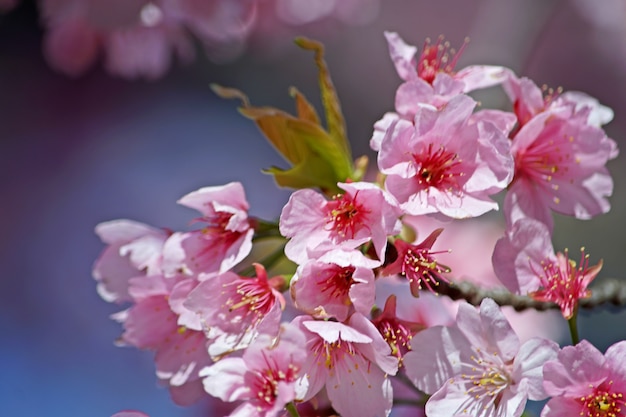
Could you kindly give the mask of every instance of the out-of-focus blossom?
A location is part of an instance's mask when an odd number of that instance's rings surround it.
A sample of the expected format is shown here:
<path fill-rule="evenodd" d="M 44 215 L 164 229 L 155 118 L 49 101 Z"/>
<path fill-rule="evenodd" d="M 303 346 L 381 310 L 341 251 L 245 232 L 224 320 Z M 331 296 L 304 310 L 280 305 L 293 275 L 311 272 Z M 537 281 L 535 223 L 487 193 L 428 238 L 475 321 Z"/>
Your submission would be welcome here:
<path fill-rule="evenodd" d="M 573 315 L 579 300 L 590 296 L 591 292 L 587 288 L 599 272 L 602 266 L 602 262 L 590 267 L 587 255 L 582 251 L 579 266 L 575 261 L 568 259 L 568 252 L 555 254 L 551 242 L 551 235 L 546 225 L 533 219 L 528 218 L 518 220 L 502 239 L 498 241 L 494 250 L 493 259 L 494 270 L 500 279 L 510 291 L 520 294 L 528 294 L 537 300 L 554 302 L 559 305 L 565 318 L 569 319 Z"/>
<path fill-rule="evenodd" d="M 127 78 L 142 77 L 152 79 L 160 77 L 169 69 L 174 55 L 186 63 L 196 55 L 190 32 L 207 45 L 241 41 L 248 34 L 255 16 L 256 0 L 245 0 L 234 2 L 226 0 L 211 0 L 203 2 L 196 0 L 41 0 L 42 19 L 47 31 L 44 41 L 44 53 L 52 68 L 71 76 L 78 76 L 92 67 L 102 54 L 108 72 Z"/>
<path fill-rule="evenodd" d="M 380 0 L 273 0 L 276 16 L 285 23 L 292 25 L 298 25 L 309 24 L 330 17 L 334 17 L 339 19 L 344 22 L 352 24 L 364 24 L 369 22 L 377 16 L 380 5 Z"/>
<path fill-rule="evenodd" d="M 543 390 L 541 370 L 544 363 L 555 357 L 558 347 L 554 342 L 538 338 L 531 339 L 522 344 L 495 302 L 486 298 L 481 304 L 479 312 L 475 307 L 465 304 L 460 304 L 455 326 L 447 327 L 432 327 L 416 334 L 411 341 L 412 350 L 403 357 L 407 375 L 420 390 L 432 395 L 426 405 L 426 414 L 431 417 L 448 416 L 463 412 L 480 417 L 512 416 L 519 417 L 523 412 L 527 399 L 542 400 L 547 396 Z"/>
<path fill-rule="evenodd" d="M 576 345 L 564 347 L 557 355 L 556 359 L 546 362 L 543 368 L 544 387 L 547 394 L 552 397 L 545 406 L 540 417 L 598 416 L 615 417 L 626 416 L 626 345 L 625 341 L 618 342 L 608 348 L 604 355 L 588 341 L 583 340 Z"/>
<path fill-rule="evenodd" d="M 101 297 L 108 302 L 124 302 L 131 301 L 132 297 L 128 294 L 129 279 L 137 276 L 158 274 L 160 271 L 162 247 L 168 236 L 166 232 L 141 223 L 129 220 L 122 219 L 101 223 L 97 226 L 95 231 L 102 241 L 108 245 L 96 261 L 93 270 L 93 275 L 98 283 L 98 292 Z"/>
<path fill-rule="evenodd" d="M 206 347 L 206 338 L 202 329 L 187 328 L 178 324 L 178 316 L 169 304 L 170 295 L 176 291 L 177 286 L 184 285 L 188 291 L 187 281 L 191 278 L 167 278 L 157 275 L 132 278 L 129 282 L 129 294 L 133 297 L 134 305 L 127 310 L 115 315 L 115 319 L 123 323 L 124 331 L 119 341 L 120 344 L 154 351 L 157 376 L 161 382 L 169 387 L 172 398 L 178 405 L 191 405 L 203 397 L 202 385 L 198 373 L 201 368 L 211 363 Z"/>
<path fill-rule="evenodd" d="M 18 4 L 19 0 L 0 0 L 0 12 L 4 12 L 8 11 L 12 9 Z"/>
<path fill-rule="evenodd" d="M 396 375 L 399 360 L 391 354 L 391 350 L 374 325 L 360 313 L 354 313 L 346 324 L 329 321 L 318 321 L 306 316 L 299 316 L 292 322 L 304 332 L 306 339 L 307 358 L 302 370 L 304 376 L 300 378 L 299 399 L 307 401 L 317 394 L 324 386 L 334 409 L 343 417 L 370 417 L 387 416 L 391 409 L 393 396 L 391 384 L 386 375 Z"/>

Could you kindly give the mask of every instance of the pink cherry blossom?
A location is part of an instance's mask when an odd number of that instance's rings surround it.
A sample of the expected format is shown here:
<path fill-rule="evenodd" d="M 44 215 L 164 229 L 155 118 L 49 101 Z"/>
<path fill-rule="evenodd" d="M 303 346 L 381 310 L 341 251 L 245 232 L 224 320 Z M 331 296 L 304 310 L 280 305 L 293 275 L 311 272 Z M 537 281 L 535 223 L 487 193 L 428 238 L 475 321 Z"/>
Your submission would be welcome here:
<path fill-rule="evenodd" d="M 407 375 L 420 390 L 432 395 L 426 405 L 426 414 L 430 417 L 448 416 L 460 413 L 467 413 L 476 417 L 508 416 L 518 417 L 522 414 L 527 399 L 542 400 L 547 396 L 543 389 L 541 370 L 544 363 L 555 357 L 558 347 L 554 342 L 538 338 L 531 339 L 522 344 L 495 302 L 490 299 L 485 299 L 478 310 L 468 304 L 460 304 L 455 325 L 448 327 L 437 326 L 421 331 L 414 336 L 411 343 L 412 350 L 403 357 Z"/>
<path fill-rule="evenodd" d="M 441 253 L 430 250 L 443 229 L 438 229 L 434 231 L 419 244 L 411 244 L 399 239 L 394 242 L 394 246 L 397 252 L 397 256 L 396 260 L 385 267 L 382 273 L 386 275 L 399 274 L 407 279 L 410 283 L 411 292 L 415 297 L 419 296 L 419 291 L 424 287 L 431 291 L 436 292 L 435 287 L 439 285 L 439 281 L 449 282 L 443 275 L 450 272 L 450 268 L 437 262 L 434 255 Z"/>
<path fill-rule="evenodd" d="M 608 138 L 600 126 L 610 121 L 613 116 L 612 110 L 600 104 L 597 100 L 582 93 L 547 90 L 547 95 L 528 78 L 518 78 L 511 72 L 503 85 L 512 102 L 519 123 L 512 135 L 511 151 L 515 160 L 515 175 L 506 197 L 504 208 L 509 227 L 517 220 L 524 217 L 530 217 L 540 220 L 552 229 L 553 225 L 551 210 L 581 219 L 588 219 L 596 215 L 608 212 L 610 205 L 606 198 L 612 194 L 613 181 L 605 166 L 608 160 L 615 158 L 618 153 L 616 142 Z"/>
<path fill-rule="evenodd" d="M 533 219 L 521 219 L 516 222 L 506 235 L 497 242 L 493 256 L 493 263 L 495 272 L 508 289 L 519 294 L 528 294 L 537 300 L 555 302 L 560 306 L 564 317 L 570 319 L 574 313 L 579 300 L 590 296 L 590 291 L 586 288 L 598 274 L 602 266 L 602 260 L 596 265 L 590 267 L 587 255 L 581 250 L 581 258 L 578 267 L 575 261 L 569 259 L 567 250 L 563 253 L 555 253 L 551 243 L 551 237 L 546 225 Z"/>
<path fill-rule="evenodd" d="M 392 355 L 389 346 L 371 322 L 359 313 L 354 313 L 346 324 L 329 321 L 316 321 L 306 316 L 298 316 L 292 322 L 304 332 L 306 340 L 307 359 L 302 368 L 303 377 L 299 380 L 302 392 L 300 400 L 308 401 L 324 387 L 334 409 L 343 417 L 375 417 L 388 415 L 391 409 L 393 396 L 390 382 L 386 374 L 395 375 L 398 367 L 398 359 Z"/>
<path fill-rule="evenodd" d="M 174 275 L 181 272 L 190 275 L 221 273 L 229 270 L 236 265 L 250 253 L 252 246 L 252 238 L 254 231 L 247 213 L 249 207 L 245 197 L 243 186 L 238 182 L 234 182 L 221 186 L 205 187 L 184 196 L 177 203 L 199 211 L 203 216 L 195 221 L 206 224 L 201 230 L 183 233 L 174 233 L 165 244 L 163 265 L 164 271 L 167 275 Z"/>
<path fill-rule="evenodd" d="M 560 88 L 555 91 L 546 87 L 540 88 L 531 80 L 526 77 L 518 77 L 511 71 L 506 73 L 506 78 L 503 83 L 503 87 L 513 104 L 514 111 L 518 119 L 518 124 L 520 128 L 539 113 L 556 109 L 560 107 L 567 107 L 574 112 L 584 111 L 589 116 L 582 122 L 597 127 L 609 123 L 613 118 L 614 114 L 612 109 L 600 104 L 598 100 L 584 93 L 575 91 L 562 92 Z"/>
<path fill-rule="evenodd" d="M 541 221 L 552 229 L 553 225 L 551 210 L 581 219 L 588 219 L 596 215 L 607 212 L 611 208 L 607 198 L 612 193 L 613 181 L 605 166 L 608 160 L 616 156 L 615 143 L 607 137 L 602 130 L 586 123 L 587 114 L 580 113 L 572 114 L 566 109 L 560 109 L 541 113 L 529 120 L 515 136 L 511 146 L 511 151 L 515 160 L 515 176 L 506 196 L 504 208 L 509 226 L 522 217 L 530 217 Z"/>
<path fill-rule="evenodd" d="M 230 416 L 255 416 L 270 417 L 277 416 L 287 404 L 293 401 L 296 396 L 296 383 L 306 357 L 306 352 L 304 348 L 305 339 L 301 331 L 290 325 L 283 325 L 277 338 L 264 334 L 259 336 L 244 352 L 242 357 L 222 359 L 213 365 L 203 369 L 200 374 L 203 378 L 204 389 L 210 394 L 228 402 L 242 400 L 244 401 Z"/>
<path fill-rule="evenodd" d="M 400 119 L 412 121 L 418 111 L 425 103 L 440 109 L 451 99 L 457 95 L 500 84 L 508 78 L 510 71 L 504 67 L 479 65 L 467 67 L 459 72 L 455 72 L 454 68 L 466 42 L 457 53 L 450 49 L 450 45 L 440 37 L 433 46 L 428 39 L 420 56 L 416 58 L 417 48 L 411 45 L 406 44 L 398 34 L 393 32 L 385 32 L 391 58 L 401 79 L 405 81 L 397 90 L 395 100 L 395 112 L 386 113 L 374 126 L 374 132 L 370 142 L 371 148 L 376 151 L 380 151 L 380 144 L 386 132 L 392 124 Z"/>
<path fill-rule="evenodd" d="M 410 344 L 411 338 L 418 332 L 426 327 L 418 322 L 412 322 L 399 318 L 396 314 L 397 297 L 392 294 L 386 300 L 383 310 L 378 309 L 374 309 L 372 313 L 372 322 L 390 346 L 392 354 L 398 357 L 400 365 L 405 353 L 411 349 Z"/>
<path fill-rule="evenodd" d="M 441 228 L 446 228 L 437 239 L 437 247 L 448 249 L 448 253 L 441 255 L 441 259 L 451 270 L 450 274 L 445 274 L 445 278 L 454 283 L 468 281 L 481 287 L 495 290 L 501 288 L 503 284 L 494 271 L 492 260 L 495 245 L 505 232 L 504 228 L 497 219 L 485 217 L 444 222 L 428 216 L 403 216 L 403 224 L 414 228 L 419 236 L 427 236 Z M 430 292 L 422 291 L 418 300 L 413 298 L 407 288 L 402 287 L 392 292 L 398 295 L 398 310 L 402 317 L 422 323 L 429 327 L 436 325 L 448 325 L 452 323 L 458 307 L 458 303 L 454 303 L 446 297 L 432 297 Z M 561 314 L 553 310 L 540 312 L 530 309 L 519 312 L 510 307 L 502 307 L 501 309 L 522 341 L 539 336 L 558 341 L 564 330 Z M 382 303 L 386 299 L 377 297 L 377 302 Z M 384 289 L 377 288 L 377 294 Z"/>
<path fill-rule="evenodd" d="M 546 362 L 543 368 L 544 386 L 546 393 L 552 397 L 548 402 L 541 413 L 541 417 L 567 417 L 575 415 L 594 417 L 621 417 L 626 416 L 626 363 L 624 359 L 626 355 L 626 341 L 621 341 L 609 347 L 604 355 L 588 341 L 583 340 L 575 346 L 567 346 L 558 352 L 556 359 Z"/>
<path fill-rule="evenodd" d="M 281 315 L 285 302 L 283 296 L 273 287 L 282 284 L 282 277 L 276 277 L 269 279 L 265 270 L 261 264 L 255 264 L 256 278 L 243 277 L 229 271 L 203 281 L 193 290 L 189 294 L 187 300 L 183 303 L 184 307 L 197 314 L 205 327 L 218 329 L 216 336 L 218 344 L 213 347 L 214 341 L 210 341 L 209 350 L 212 356 L 218 356 L 232 350 L 245 348 L 252 338 L 259 333 L 267 333 L 274 336 L 278 331 Z"/>
<path fill-rule="evenodd" d="M 119 343 L 153 351 L 155 352 L 156 373 L 161 383 L 169 387 L 174 402 L 180 405 L 190 405 L 203 397 L 202 385 L 198 373 L 201 368 L 211 363 L 206 347 L 207 340 L 203 331 L 182 326 L 178 322 L 179 317 L 169 304 L 170 295 L 176 292 L 178 287 L 184 286 L 184 293 L 194 286 L 188 286 L 189 278 L 168 279 L 158 275 L 134 277 L 130 281 L 129 292 L 135 303 L 131 308 L 113 316 L 124 324 L 124 332 L 121 337 Z"/>
<path fill-rule="evenodd" d="M 280 219 L 280 233 L 290 239 L 285 248 L 285 254 L 290 260 L 303 265 L 308 259 L 315 259 L 336 249 L 355 249 L 368 242 L 372 243 L 379 261 L 383 261 L 388 236 L 398 233 L 400 229 L 400 223 L 398 219 L 400 212 L 394 199 L 374 184 L 362 182 L 338 184 L 346 192 L 328 201 L 318 192 L 308 189 L 299 190 L 293 193 L 282 211 Z"/>
<path fill-rule="evenodd" d="M 93 275 L 98 283 L 97 289 L 99 294 L 105 301 L 118 303 L 131 301 L 132 297 L 128 294 L 129 279 L 136 276 L 160 274 L 161 253 L 162 247 L 169 233 L 141 223 L 129 220 L 122 219 L 97 224 L 95 231 L 102 241 L 108 245 L 100 255 L 93 266 Z"/>
<path fill-rule="evenodd" d="M 495 124 L 480 120 L 476 122 L 469 120 L 476 104 L 469 96 L 459 95 L 451 99 L 445 107 L 440 109 L 425 105 L 418 110 L 413 123 L 399 121 L 388 129 L 380 145 L 378 164 L 380 171 L 386 175 L 385 187 L 399 202 L 401 207 L 406 213 L 415 215 L 433 213 L 439 213 L 452 218 L 474 217 L 499 207 L 489 196 L 498 192 L 508 185 L 512 175 L 513 165 L 509 152 L 509 143 L 503 133 Z"/>
<path fill-rule="evenodd" d="M 456 72 L 455 67 L 460 56 L 467 43 L 467 39 L 458 51 L 451 49 L 450 44 L 441 37 L 433 45 L 428 38 L 424 45 L 422 53 L 416 59 L 417 47 L 406 44 L 398 34 L 393 32 L 385 32 L 389 48 L 390 55 L 400 78 L 406 81 L 422 80 L 436 88 L 438 79 L 442 76 L 447 76 L 460 83 L 458 89 L 454 94 L 465 93 L 478 89 L 492 86 L 502 83 L 508 75 L 509 70 L 503 67 L 486 65 L 470 66 Z M 440 86 L 455 84 L 447 80 Z"/>
<path fill-rule="evenodd" d="M 374 273 L 370 268 L 340 263 L 329 263 L 313 260 L 299 267 L 291 281 L 291 294 L 296 307 L 317 318 L 327 318 L 334 317 L 340 321 L 345 321 L 351 312 L 356 311 L 367 316 L 374 304 L 375 296 L 375 278 Z"/>

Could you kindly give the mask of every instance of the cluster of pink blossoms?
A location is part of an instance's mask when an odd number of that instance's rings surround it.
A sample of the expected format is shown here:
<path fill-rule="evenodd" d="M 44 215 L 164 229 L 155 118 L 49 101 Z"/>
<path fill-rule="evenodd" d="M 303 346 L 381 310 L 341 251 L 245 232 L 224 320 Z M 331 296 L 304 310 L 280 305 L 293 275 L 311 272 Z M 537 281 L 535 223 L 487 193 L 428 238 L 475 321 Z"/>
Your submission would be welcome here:
<path fill-rule="evenodd" d="M 339 177 L 348 152 L 342 149 L 339 105 L 328 108 L 329 132 L 321 131 L 316 113 L 298 94 L 298 119 L 271 111 L 266 114 L 244 101 L 243 114 L 272 125 L 270 141 L 281 146 L 288 140 L 275 134 L 294 125 L 327 141 L 307 148 L 298 141 L 298 153 L 277 145 L 299 169 L 280 171 L 281 179 L 296 187 L 275 224 L 250 217 L 242 185 L 238 183 L 200 189 L 183 197 L 178 203 L 199 211 L 198 229 L 184 232 L 164 231 L 126 220 L 103 223 L 95 230 L 108 246 L 97 261 L 93 272 L 103 299 L 131 305 L 114 317 L 125 326 L 120 343 L 154 351 L 158 379 L 169 388 L 175 402 L 187 405 L 207 394 L 227 402 L 242 402 L 230 416 L 339 415 L 346 417 L 384 417 L 399 403 L 424 406 L 426 416 L 521 417 L 527 401 L 551 398 L 541 416 L 625 416 L 626 372 L 619 358 L 626 348 L 620 341 L 602 355 L 586 341 L 560 350 L 555 342 L 540 336 L 521 340 L 503 310 L 489 297 L 477 307 L 429 295 L 439 287 L 472 273 L 445 266 L 463 254 L 451 254 L 444 248 L 434 248 L 447 226 L 424 233 L 421 220 L 433 217 L 451 222 L 476 217 L 499 207 L 491 196 L 506 190 L 504 212 L 507 228 L 493 250 L 493 271 L 511 292 L 558 304 L 567 320 L 576 315 L 579 300 L 591 294 L 587 286 L 597 275 L 602 265 L 590 266 L 584 251 L 579 265 L 551 247 L 552 211 L 585 219 L 608 211 L 612 181 L 604 164 L 617 156 L 617 146 L 600 127 L 612 118 L 611 111 L 583 93 L 543 93 L 535 84 L 504 67 L 474 66 L 455 71 L 457 57 L 441 39 L 425 46 L 420 56 L 395 33 L 386 33 L 391 57 L 403 84 L 397 89 L 396 108 L 375 124 L 370 146 L 378 153 L 379 183 L 365 182 L 355 171 L 347 177 Z M 501 84 L 511 99 L 512 112 L 481 108 L 467 92 Z M 299 186 L 299 180 L 311 184 L 305 154 L 337 173 L 336 188 Z M 277 250 L 264 259 L 253 259 L 252 245 L 265 240 Z M 290 273 L 267 276 L 284 257 L 295 265 Z M 324 94 L 329 102 L 333 96 L 318 56 Z M 116 417 L 141 416 L 139 412 L 122 412 Z M 223 89 L 222 94 L 243 97 L 242 93 Z"/>
<path fill-rule="evenodd" d="M 122 0 L 40 0 L 39 5 L 42 25 L 44 29 L 43 52 L 48 64 L 55 70 L 72 77 L 84 74 L 100 61 L 109 73 L 120 77 L 155 79 L 163 76 L 170 68 L 175 60 L 185 63 L 192 61 L 196 54 L 195 41 L 203 46 L 210 59 L 219 62 L 236 58 L 245 48 L 247 39 L 255 32 L 262 37 L 286 30 L 286 26 L 307 24 L 333 16 L 344 22 L 362 23 L 373 19 L 378 12 L 380 0 Z M 0 13 L 11 10 L 20 0 L 0 0 Z"/>

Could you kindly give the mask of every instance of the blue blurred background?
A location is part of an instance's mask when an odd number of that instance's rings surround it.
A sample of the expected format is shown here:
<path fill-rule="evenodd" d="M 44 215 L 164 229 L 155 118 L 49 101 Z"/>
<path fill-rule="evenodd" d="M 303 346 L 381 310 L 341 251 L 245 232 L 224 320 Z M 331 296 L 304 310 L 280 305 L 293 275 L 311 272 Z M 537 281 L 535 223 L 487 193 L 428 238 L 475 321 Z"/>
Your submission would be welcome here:
<path fill-rule="evenodd" d="M 176 66 L 163 79 L 153 82 L 122 80 L 96 69 L 74 80 L 49 70 L 42 57 L 39 18 L 34 3 L 26 2 L 0 17 L 0 340 L 0 416 L 108 416 L 122 409 L 141 409 L 153 417 L 212 416 L 209 404 L 183 410 L 170 402 L 167 390 L 156 387 L 151 354 L 112 345 L 122 329 L 108 317 L 120 309 L 99 299 L 91 275 L 91 266 L 103 247 L 92 231 L 98 222 L 118 218 L 126 218 L 181 230 L 195 214 L 175 204 L 179 197 L 200 187 L 238 180 L 244 184 L 253 215 L 275 219 L 290 193 L 274 188 L 271 178 L 260 173 L 260 168 L 284 164 L 253 126 L 236 112 L 236 103 L 215 98 L 208 86 L 213 82 L 246 90 L 254 104 L 269 104 L 292 111 L 288 87 L 294 84 L 318 105 L 315 70 L 310 54 L 291 45 L 294 35 L 314 36 L 326 43 L 327 59 L 342 102 L 355 155 L 372 154 L 368 146 L 373 123 L 392 107 L 399 80 L 388 57 L 383 30 L 397 31 L 410 43 L 420 46 L 425 38 L 445 34 L 453 45 L 460 45 L 465 36 L 472 38 L 458 66 L 479 63 L 506 65 L 541 84 L 587 92 L 615 110 L 616 118 L 605 130 L 623 148 L 626 119 L 626 1 L 558 0 L 383 0 L 374 19 L 359 25 L 345 25 L 331 18 L 314 24 L 283 28 L 279 36 L 253 35 L 245 53 L 238 60 L 218 65 L 203 57 L 187 67 Z M 555 249 L 586 247 L 592 262 L 604 258 L 602 277 L 621 277 L 626 266 L 626 171 L 622 155 L 608 165 L 616 182 L 611 213 L 586 222 L 557 217 Z M 580 333 L 603 349 L 626 336 L 626 316 L 609 307 L 583 314 Z M 480 95 L 485 104 L 504 104 L 503 95 Z"/>

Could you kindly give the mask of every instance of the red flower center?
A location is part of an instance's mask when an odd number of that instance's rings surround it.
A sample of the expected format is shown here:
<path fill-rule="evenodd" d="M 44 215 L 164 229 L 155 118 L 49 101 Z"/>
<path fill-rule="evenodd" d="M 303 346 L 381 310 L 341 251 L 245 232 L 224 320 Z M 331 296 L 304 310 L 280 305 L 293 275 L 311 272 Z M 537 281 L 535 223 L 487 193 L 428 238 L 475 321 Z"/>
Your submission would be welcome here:
<path fill-rule="evenodd" d="M 448 74 L 452 74 L 458 60 L 470 39 L 466 38 L 462 46 L 456 51 L 450 47 L 450 43 L 444 40 L 444 36 L 439 36 L 435 44 L 431 44 L 431 40 L 427 38 L 424 44 L 422 52 L 419 58 L 417 68 L 418 76 L 427 82 L 432 84 L 438 72 L 443 72 Z"/>
<path fill-rule="evenodd" d="M 363 208 L 361 204 L 357 203 L 356 199 L 358 192 L 353 197 L 348 194 L 338 195 L 334 196 L 332 201 L 327 203 L 327 226 L 338 235 L 343 238 L 354 238 L 355 234 L 365 222 L 365 217 L 370 211 Z"/>
<path fill-rule="evenodd" d="M 425 150 L 417 154 L 413 154 L 413 158 L 415 163 L 418 168 L 418 172 L 415 177 L 419 185 L 424 189 L 430 187 L 434 187 L 443 190 L 452 192 L 461 191 L 461 186 L 460 179 L 465 175 L 461 168 L 461 160 L 457 154 L 448 151 L 442 146 L 437 149 L 433 149 L 433 144 L 429 144 Z"/>
<path fill-rule="evenodd" d="M 330 297 L 334 299 L 347 299 L 349 291 L 353 283 L 354 283 L 353 276 L 355 269 L 354 267 L 342 267 L 336 266 L 331 270 L 330 270 L 327 278 L 319 283 L 321 292 L 326 293 Z"/>
<path fill-rule="evenodd" d="M 617 393 L 611 392 L 611 381 L 602 384 L 594 390 L 594 392 L 585 397 L 579 399 L 583 406 L 584 407 L 580 414 L 582 416 L 586 415 L 588 417 L 617 417 L 626 415 L 622 411 L 625 405 L 622 393 Z"/>
<path fill-rule="evenodd" d="M 413 248 L 406 251 L 402 265 L 401 273 L 411 282 L 415 282 L 420 290 L 422 285 L 426 286 L 430 291 L 434 291 L 433 286 L 438 286 L 440 281 L 449 282 L 442 274 L 451 272 L 449 267 L 439 264 L 432 255 L 436 253 L 427 248 Z"/>

